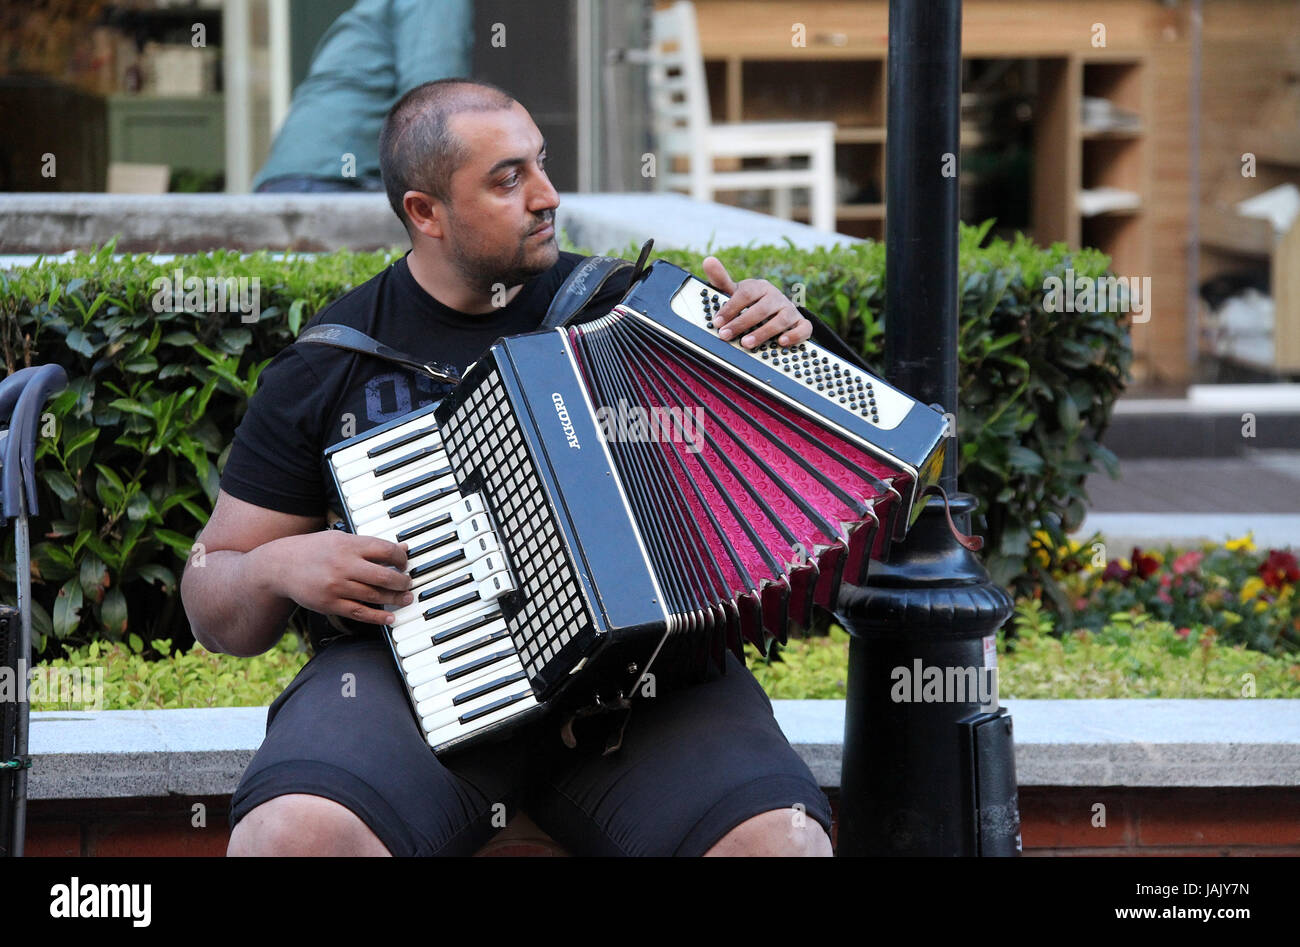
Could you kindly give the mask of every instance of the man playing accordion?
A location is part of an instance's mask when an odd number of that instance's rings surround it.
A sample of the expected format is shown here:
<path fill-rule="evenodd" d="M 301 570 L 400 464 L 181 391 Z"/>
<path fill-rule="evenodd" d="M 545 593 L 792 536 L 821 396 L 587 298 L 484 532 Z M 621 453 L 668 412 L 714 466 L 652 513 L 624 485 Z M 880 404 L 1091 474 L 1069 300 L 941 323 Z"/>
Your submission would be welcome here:
<path fill-rule="evenodd" d="M 412 600 L 405 546 L 325 527 L 340 505 L 322 458 L 326 447 L 444 397 L 449 387 L 388 362 L 323 346 L 289 345 L 265 370 L 232 446 L 214 511 L 201 536 L 207 560 L 183 576 L 182 597 L 196 638 L 211 650 L 250 656 L 274 646 L 294 609 L 303 608 L 317 653 L 269 710 L 266 738 L 232 797 L 230 855 L 468 855 L 499 830 L 503 815 L 521 808 L 575 855 L 830 855 L 830 807 L 810 772 L 785 739 L 755 678 L 731 655 L 726 673 L 691 688 L 637 700 L 617 750 L 604 756 L 566 749 L 551 718 L 521 727 L 505 738 L 438 758 L 429 749 L 413 719 L 393 657 L 377 626 Z M 535 330 L 558 288 L 582 257 L 559 251 L 553 227 L 558 197 L 545 172 L 545 142 L 525 108 L 500 89 L 469 80 L 441 80 L 413 88 L 389 112 L 379 143 L 388 198 L 411 238 L 411 252 L 319 313 L 313 321 L 349 325 L 395 349 L 465 370 L 496 338 Z M 704 274 L 731 298 L 716 320 L 748 348 L 775 337 L 788 346 L 809 338 L 813 327 L 770 282 L 733 282 L 719 261 L 709 259 Z M 589 311 L 602 315 L 618 299 L 620 287 L 597 296 Z"/>

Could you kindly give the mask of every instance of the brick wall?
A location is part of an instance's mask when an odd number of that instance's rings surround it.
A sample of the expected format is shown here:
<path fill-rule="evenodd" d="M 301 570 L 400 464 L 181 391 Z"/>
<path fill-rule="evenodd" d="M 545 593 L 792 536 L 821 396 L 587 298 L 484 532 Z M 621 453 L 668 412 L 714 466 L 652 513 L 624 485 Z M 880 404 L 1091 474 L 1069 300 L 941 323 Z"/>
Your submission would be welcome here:
<path fill-rule="evenodd" d="M 1288 788 L 1188 788 L 1166 789 L 1021 787 L 1022 839 L 1027 856 L 1095 855 L 1300 855 L 1300 793 Z M 26 852 L 32 856 L 223 856 L 229 835 L 227 819 L 229 796 L 211 797 L 96 801 L 38 800 L 30 802 Z M 564 854 L 530 820 L 521 816 L 479 853 L 494 856 Z M 837 793 L 831 792 L 833 811 L 837 811 Z"/>

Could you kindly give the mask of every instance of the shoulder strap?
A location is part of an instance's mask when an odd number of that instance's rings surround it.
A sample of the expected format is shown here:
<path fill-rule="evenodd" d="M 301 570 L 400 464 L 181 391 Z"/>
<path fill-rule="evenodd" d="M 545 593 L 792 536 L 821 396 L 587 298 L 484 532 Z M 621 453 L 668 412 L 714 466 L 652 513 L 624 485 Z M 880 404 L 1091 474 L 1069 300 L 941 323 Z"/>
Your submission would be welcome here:
<path fill-rule="evenodd" d="M 613 256 L 593 256 L 580 261 L 563 283 L 555 295 L 539 328 L 550 329 L 565 326 L 592 300 L 598 295 L 612 279 L 616 280 L 625 276 L 629 277 L 629 287 L 642 273 L 654 241 L 650 240 L 643 245 L 637 264 Z"/>
<path fill-rule="evenodd" d="M 403 366 L 426 375 L 437 381 L 459 384 L 461 378 L 456 368 L 443 363 L 422 361 L 392 348 L 351 327 L 339 324 L 320 324 L 303 331 L 297 338 L 296 343 L 319 344 L 380 358 Z"/>

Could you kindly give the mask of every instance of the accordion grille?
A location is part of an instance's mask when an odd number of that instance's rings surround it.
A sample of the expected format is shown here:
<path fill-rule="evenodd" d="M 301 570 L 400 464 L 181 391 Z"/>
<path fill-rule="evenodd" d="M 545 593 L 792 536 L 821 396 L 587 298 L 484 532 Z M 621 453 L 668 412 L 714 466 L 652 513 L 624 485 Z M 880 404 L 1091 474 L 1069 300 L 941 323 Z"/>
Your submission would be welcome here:
<path fill-rule="evenodd" d="M 507 624 L 530 681 L 539 674 L 568 642 L 591 631 L 591 622 L 576 576 L 530 454 L 498 373 L 488 370 L 447 421 L 445 441 L 459 483 L 479 481 L 518 579 L 518 612 L 507 615 Z"/>

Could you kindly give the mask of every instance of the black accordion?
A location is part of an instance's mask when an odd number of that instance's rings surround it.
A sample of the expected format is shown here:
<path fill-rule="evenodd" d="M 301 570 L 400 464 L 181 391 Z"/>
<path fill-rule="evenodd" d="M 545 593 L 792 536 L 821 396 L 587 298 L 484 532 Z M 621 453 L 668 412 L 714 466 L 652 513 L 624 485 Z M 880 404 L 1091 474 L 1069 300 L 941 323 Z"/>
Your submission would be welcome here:
<path fill-rule="evenodd" d="M 891 541 L 903 537 L 944 462 L 945 418 L 811 340 L 787 349 L 772 341 L 751 352 L 718 337 L 711 321 L 727 297 L 683 270 L 657 261 L 610 314 L 587 324 L 498 340 L 446 399 L 329 448 L 327 456 L 351 531 L 406 544 L 415 600 L 385 630 L 423 734 L 439 754 L 520 724 L 556 707 L 610 706 L 647 689 L 689 685 L 750 641 L 762 650 L 785 637 L 790 620 L 806 624 L 813 605 L 833 607 L 841 581 L 860 584 Z"/>

